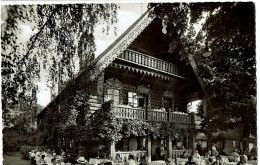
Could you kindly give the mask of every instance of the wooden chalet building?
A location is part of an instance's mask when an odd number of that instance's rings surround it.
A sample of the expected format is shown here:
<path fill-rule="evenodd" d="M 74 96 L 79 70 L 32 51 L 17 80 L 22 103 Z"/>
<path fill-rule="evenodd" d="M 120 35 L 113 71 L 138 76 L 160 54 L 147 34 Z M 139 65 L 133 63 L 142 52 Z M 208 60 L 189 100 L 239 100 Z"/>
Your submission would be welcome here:
<path fill-rule="evenodd" d="M 79 114 L 86 122 L 92 113 L 98 113 L 101 106 L 104 101 L 113 100 L 113 111 L 118 118 L 142 120 L 147 122 L 156 123 L 164 122 L 173 124 L 173 129 L 179 128 L 179 132 L 184 129 L 188 132 L 194 132 L 195 128 L 194 114 L 187 112 L 187 104 L 193 100 L 203 99 L 203 92 L 193 71 L 191 66 L 179 60 L 179 54 L 168 53 L 169 44 L 171 40 L 168 34 L 162 34 L 162 23 L 160 19 L 149 17 L 147 11 L 132 25 L 111 45 L 101 54 L 97 58 L 92 61 L 84 62 L 87 63 L 75 79 L 70 82 L 77 82 L 82 89 L 85 88 L 91 93 L 89 99 L 84 101 L 87 103 L 84 112 Z M 153 138 L 152 132 L 145 137 L 135 136 L 131 136 L 115 143 L 111 143 L 109 150 L 113 157 L 117 153 L 125 154 L 134 153 L 144 153 L 149 156 L 154 160 L 157 159 L 158 149 L 163 145 L 169 157 L 178 157 L 185 150 L 194 151 L 195 133 L 185 135 L 181 132 L 171 136 L 157 138 Z M 65 106 L 69 96 L 66 91 L 70 89 L 70 83 L 68 83 L 42 112 L 37 115 L 38 127 L 42 126 L 44 122 L 49 122 L 48 115 L 48 111 L 55 111 L 62 114 L 66 112 L 67 107 Z M 67 139 L 67 137 L 54 137 L 55 148 L 62 148 L 69 152 L 76 141 L 72 139 Z M 78 145 L 74 151 L 76 152 L 83 147 Z M 48 132 L 48 136 L 52 137 L 52 132 Z"/>

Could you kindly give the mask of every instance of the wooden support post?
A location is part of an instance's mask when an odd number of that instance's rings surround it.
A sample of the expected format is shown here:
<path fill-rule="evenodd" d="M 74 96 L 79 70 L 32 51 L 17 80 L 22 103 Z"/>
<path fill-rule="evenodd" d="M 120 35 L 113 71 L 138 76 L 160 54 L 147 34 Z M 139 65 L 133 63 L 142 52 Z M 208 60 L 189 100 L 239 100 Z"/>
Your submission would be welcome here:
<path fill-rule="evenodd" d="M 151 144 L 151 135 L 148 135 L 147 138 L 146 142 L 147 156 L 150 157 L 151 157 L 151 149 L 152 151 Z"/>
<path fill-rule="evenodd" d="M 195 149 L 195 134 L 194 134 L 191 136 L 192 140 L 191 138 L 192 144 L 191 142 L 192 147 L 191 145 L 192 153 L 193 156 Z M 190 113 L 192 114 L 192 119 L 193 129 L 195 133 L 195 113 L 194 112 Z"/>
<path fill-rule="evenodd" d="M 111 156 L 112 160 L 114 160 L 115 156 L 115 142 L 112 141 L 110 144 L 110 151 L 109 152 Z"/>
<path fill-rule="evenodd" d="M 172 138 L 173 137 L 169 136 L 167 138 L 167 158 L 173 158 L 172 155 Z"/>
<path fill-rule="evenodd" d="M 140 137 L 141 144 L 141 148 L 139 149 L 143 150 L 144 148 L 143 149 L 144 143 L 144 137 Z"/>
<path fill-rule="evenodd" d="M 185 148 L 188 149 L 189 149 L 189 137 L 190 136 L 186 135 L 186 139 Z"/>

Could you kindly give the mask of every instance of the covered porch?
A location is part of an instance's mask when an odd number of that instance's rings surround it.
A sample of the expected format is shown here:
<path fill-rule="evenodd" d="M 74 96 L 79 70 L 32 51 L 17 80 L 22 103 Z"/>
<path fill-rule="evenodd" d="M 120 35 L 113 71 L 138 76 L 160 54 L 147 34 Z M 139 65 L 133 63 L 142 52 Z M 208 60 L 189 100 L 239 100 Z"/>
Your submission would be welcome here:
<path fill-rule="evenodd" d="M 112 157 L 114 157 L 118 154 L 119 154 L 121 159 L 123 160 L 127 159 L 130 154 L 135 156 L 137 162 L 138 161 L 142 159 L 140 158 L 144 158 L 147 157 L 152 161 L 160 160 L 164 160 L 168 158 L 176 159 L 181 157 L 184 151 L 185 151 L 190 154 L 193 154 L 194 150 L 194 136 L 190 135 L 185 135 L 181 137 L 175 136 L 176 137 L 171 136 L 167 136 L 159 138 L 160 137 L 155 137 L 151 134 L 150 134 L 146 136 L 131 136 L 127 138 L 123 138 L 123 139 L 117 142 L 113 143 L 110 144 L 110 153 Z"/>

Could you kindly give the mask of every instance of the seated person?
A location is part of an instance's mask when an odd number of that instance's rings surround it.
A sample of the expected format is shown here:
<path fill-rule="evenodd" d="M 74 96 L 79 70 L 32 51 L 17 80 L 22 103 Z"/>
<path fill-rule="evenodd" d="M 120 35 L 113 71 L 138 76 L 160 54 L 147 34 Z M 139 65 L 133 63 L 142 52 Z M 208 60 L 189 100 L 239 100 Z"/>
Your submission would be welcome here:
<path fill-rule="evenodd" d="M 213 163 L 213 159 L 211 157 L 207 159 L 209 160 L 207 161 L 206 162 L 207 165 L 211 165 Z"/>
<path fill-rule="evenodd" d="M 247 152 L 243 152 L 241 155 L 242 157 L 242 154 L 245 158 L 247 162 L 248 161 L 248 157 L 247 154 L 248 156 Z"/>
<path fill-rule="evenodd" d="M 116 165 L 121 164 L 124 162 L 122 161 L 119 154 L 116 154 L 116 156 L 114 160 L 114 162 Z"/>
<path fill-rule="evenodd" d="M 239 155 L 236 151 L 235 149 L 230 155 L 230 161 L 234 162 L 238 162 Z"/>
<path fill-rule="evenodd" d="M 129 155 L 127 165 L 136 165 L 136 163 L 134 159 L 134 156 L 133 155 Z"/>
<path fill-rule="evenodd" d="M 224 156 L 228 156 L 225 151 L 226 150 L 223 150 L 218 154 Z"/>
<path fill-rule="evenodd" d="M 219 155 L 218 151 L 216 150 L 212 150 L 212 156 L 217 157 L 215 156 Z"/>
<path fill-rule="evenodd" d="M 169 158 L 165 160 L 166 165 L 175 165 L 174 161 L 170 158 Z"/>
<path fill-rule="evenodd" d="M 240 157 L 240 161 L 236 164 L 239 165 L 245 165 L 247 162 L 247 157 L 246 159 L 245 155 L 241 155 Z"/>
<path fill-rule="evenodd" d="M 191 155 L 190 157 L 189 155 L 188 160 L 186 163 L 185 161 L 185 165 L 195 165 L 197 164 L 193 161 L 193 157 Z"/>
<path fill-rule="evenodd" d="M 188 158 L 188 152 L 186 151 L 184 151 L 182 155 L 180 157 L 184 159 Z"/>
<path fill-rule="evenodd" d="M 77 160 L 77 163 L 82 164 L 83 164 L 87 165 L 88 163 L 88 162 L 85 158 L 84 156 L 79 156 Z"/>
<path fill-rule="evenodd" d="M 142 157 L 140 163 L 140 165 L 148 165 L 149 163 L 149 157 L 145 156 L 147 157 Z"/>
<path fill-rule="evenodd" d="M 216 161 L 211 164 L 213 165 L 223 165 L 224 163 L 222 157 L 219 155 L 216 156 Z"/>
<path fill-rule="evenodd" d="M 110 154 L 108 154 L 105 159 L 104 162 L 104 163 L 109 162 L 113 163 L 112 162 L 112 158 Z"/>
<path fill-rule="evenodd" d="M 209 158 L 212 157 L 212 154 L 210 150 L 205 154 L 205 158 Z"/>
<path fill-rule="evenodd" d="M 200 154 L 199 156 L 198 150 L 195 150 L 195 152 L 193 156 L 194 159 L 200 159 Z"/>
<path fill-rule="evenodd" d="M 160 147 L 160 152 L 159 159 L 161 160 L 165 160 L 167 155 L 167 151 L 165 150 L 163 146 Z"/>

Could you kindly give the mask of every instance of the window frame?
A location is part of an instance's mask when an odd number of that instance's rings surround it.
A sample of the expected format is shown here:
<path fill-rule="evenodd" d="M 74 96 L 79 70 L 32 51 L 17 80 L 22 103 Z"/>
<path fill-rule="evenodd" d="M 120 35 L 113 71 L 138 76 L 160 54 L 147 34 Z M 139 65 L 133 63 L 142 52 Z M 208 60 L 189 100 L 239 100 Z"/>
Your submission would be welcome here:
<path fill-rule="evenodd" d="M 110 100 L 113 101 L 114 106 L 115 105 L 119 105 L 120 103 L 120 90 L 113 88 L 107 88 L 107 92 L 106 90 L 107 94 L 107 100 L 110 101 Z M 115 96 L 119 97 L 117 98 L 119 99 L 115 101 Z M 113 92 L 108 92 L 111 91 Z M 117 95 L 116 93 L 117 90 Z"/>
<path fill-rule="evenodd" d="M 135 108 L 146 108 L 147 104 L 147 96 L 143 94 L 140 94 L 136 92 L 130 91 L 128 91 L 127 94 L 127 99 L 128 105 L 129 105 Z M 144 101 L 144 102 L 143 106 L 140 106 L 140 100 L 138 99 L 143 99 Z M 131 97 L 130 95 L 131 93 Z M 133 101 L 130 101 L 131 100 Z"/>

